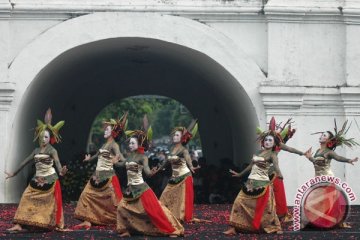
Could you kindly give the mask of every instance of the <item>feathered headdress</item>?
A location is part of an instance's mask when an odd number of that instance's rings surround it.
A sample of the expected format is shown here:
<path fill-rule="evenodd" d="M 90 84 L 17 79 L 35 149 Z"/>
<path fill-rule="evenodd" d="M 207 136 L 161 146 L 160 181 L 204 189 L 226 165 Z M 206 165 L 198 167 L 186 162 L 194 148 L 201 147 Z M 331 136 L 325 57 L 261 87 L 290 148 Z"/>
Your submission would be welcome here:
<path fill-rule="evenodd" d="M 335 134 L 333 134 L 330 130 L 329 132 L 334 136 L 330 138 L 327 144 L 327 147 L 333 150 L 338 146 L 340 146 L 344 145 L 348 147 L 359 146 L 359 142 L 358 144 L 354 139 L 355 138 L 346 138 L 345 135 L 347 133 L 351 126 L 351 122 L 347 128 L 348 120 L 345 121 L 340 131 L 338 131 L 337 126 L 336 120 L 334 117 L 334 130 Z M 325 132 L 315 132 L 317 133 L 312 133 L 315 134 L 321 134 Z"/>
<path fill-rule="evenodd" d="M 149 124 L 147 117 L 147 116 L 145 113 L 143 120 L 143 125 L 141 130 L 130 130 L 125 132 L 126 136 L 129 138 L 136 138 L 138 142 L 138 152 L 142 154 L 149 149 L 152 138 L 153 133 L 152 128 Z"/>
<path fill-rule="evenodd" d="M 193 119 L 189 126 L 187 128 L 183 127 L 176 127 L 172 130 L 171 135 L 174 135 L 176 131 L 180 131 L 182 134 L 181 140 L 182 145 L 186 145 L 196 134 L 198 130 L 198 126 L 197 119 Z"/>
<path fill-rule="evenodd" d="M 126 113 L 119 119 L 110 119 L 107 121 L 105 121 L 103 122 L 105 126 L 111 126 L 112 130 L 111 135 L 114 139 L 121 135 L 126 129 L 127 127 L 128 122 L 127 115 L 128 117 L 128 112 L 124 112 Z"/>
<path fill-rule="evenodd" d="M 59 131 L 62 127 L 64 125 L 65 121 L 60 121 L 56 124 L 53 127 L 51 123 L 52 119 L 52 115 L 50 107 L 46 112 L 44 120 L 44 122 L 40 121 L 42 120 L 37 120 L 37 126 L 35 129 L 34 137 L 34 141 L 36 141 L 45 130 L 49 130 L 52 136 L 51 135 L 50 142 L 51 144 L 58 143 L 61 141 L 61 137 L 59 133 Z"/>
<path fill-rule="evenodd" d="M 275 129 L 280 128 L 280 124 L 276 126 L 276 122 L 274 117 L 272 117 L 269 124 L 269 128 L 267 131 L 263 131 L 260 127 L 257 127 L 256 132 L 258 136 L 257 141 L 261 142 L 262 145 L 264 141 L 266 136 L 270 135 L 274 137 L 275 143 L 276 144 L 275 151 L 279 151 L 279 144 L 284 141 L 283 139 L 287 137 L 288 137 L 287 141 L 294 134 L 295 130 L 292 130 L 290 124 L 290 119 L 285 123 L 281 131 L 280 132 Z"/>

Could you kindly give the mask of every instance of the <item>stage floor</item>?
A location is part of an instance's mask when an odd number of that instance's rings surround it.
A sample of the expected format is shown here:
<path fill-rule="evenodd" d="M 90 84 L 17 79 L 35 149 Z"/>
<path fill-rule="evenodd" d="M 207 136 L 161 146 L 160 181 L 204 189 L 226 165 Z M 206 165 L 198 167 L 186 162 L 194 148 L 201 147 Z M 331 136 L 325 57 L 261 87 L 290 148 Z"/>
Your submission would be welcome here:
<path fill-rule="evenodd" d="M 231 205 L 195 205 L 195 216 L 201 219 L 211 220 L 212 223 L 185 224 L 185 238 L 188 239 L 360 239 L 360 205 L 352 206 L 347 221 L 353 227 L 349 229 L 318 230 L 310 229 L 296 232 L 292 230 L 292 223 L 287 223 L 283 225 L 284 234 L 239 234 L 230 238 L 221 233 L 228 228 L 227 222 L 231 209 Z M 114 230 L 115 226 L 95 226 L 87 231 L 57 232 L 53 231 L 51 232 L 36 230 L 33 232 L 10 234 L 6 233 L 6 229 L 12 227 L 12 222 L 17 206 L 16 204 L 0 204 L 0 239 L 77 239 L 105 239 L 118 238 L 117 234 Z M 66 227 L 70 227 L 81 222 L 73 218 L 73 214 L 75 206 L 74 204 L 64 204 L 64 210 Z M 159 237 L 134 236 L 127 239 L 159 239 Z"/>

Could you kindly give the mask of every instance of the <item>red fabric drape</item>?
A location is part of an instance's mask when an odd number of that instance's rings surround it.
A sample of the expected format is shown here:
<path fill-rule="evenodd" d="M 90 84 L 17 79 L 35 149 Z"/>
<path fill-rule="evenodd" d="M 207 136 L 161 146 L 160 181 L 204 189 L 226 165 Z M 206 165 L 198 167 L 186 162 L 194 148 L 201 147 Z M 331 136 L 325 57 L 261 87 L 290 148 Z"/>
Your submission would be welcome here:
<path fill-rule="evenodd" d="M 142 194 L 140 198 L 143 206 L 146 212 L 150 218 L 153 224 L 161 231 L 165 233 L 172 233 L 176 230 L 175 229 L 169 221 L 162 208 L 157 198 L 151 189 L 148 189 Z"/>
<path fill-rule="evenodd" d="M 185 218 L 185 222 L 189 222 L 191 221 L 193 217 L 194 199 L 193 179 L 192 177 L 193 176 L 188 176 L 185 180 Z"/>
<path fill-rule="evenodd" d="M 261 220 L 265 209 L 269 199 L 269 193 L 270 191 L 268 186 L 267 188 L 265 194 L 257 199 L 254 216 L 253 223 L 254 228 L 257 230 L 260 228 Z"/>
<path fill-rule="evenodd" d="M 121 188 L 118 177 L 114 175 L 112 178 L 112 184 L 117 198 L 119 202 L 120 202 L 123 196 L 122 193 Z"/>
<path fill-rule="evenodd" d="M 57 225 L 60 224 L 62 215 L 62 195 L 61 188 L 59 180 L 56 180 L 55 185 L 55 187 L 54 194 L 57 207 L 56 216 L 56 223 Z"/>
<path fill-rule="evenodd" d="M 280 178 L 275 177 L 273 184 L 274 193 L 276 205 L 276 212 L 278 216 L 282 216 L 286 215 L 288 211 L 286 198 L 284 185 L 283 180 L 279 179 Z"/>

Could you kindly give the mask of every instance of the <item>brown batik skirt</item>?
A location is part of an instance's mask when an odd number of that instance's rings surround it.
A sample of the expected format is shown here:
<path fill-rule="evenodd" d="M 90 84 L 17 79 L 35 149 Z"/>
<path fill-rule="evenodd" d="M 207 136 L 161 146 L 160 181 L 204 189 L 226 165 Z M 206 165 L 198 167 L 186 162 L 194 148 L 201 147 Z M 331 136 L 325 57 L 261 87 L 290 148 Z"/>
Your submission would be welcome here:
<path fill-rule="evenodd" d="M 125 196 L 119 204 L 117 211 L 117 232 L 122 233 L 128 231 L 132 233 L 154 236 L 164 236 L 175 235 L 182 236 L 184 233 L 184 228 L 180 223 L 166 207 L 162 205 L 160 201 L 156 197 L 152 190 L 149 188 L 138 197 L 133 199 L 125 198 Z"/>
<path fill-rule="evenodd" d="M 271 233 L 281 231 L 281 227 L 280 222 L 276 214 L 276 209 L 272 187 L 269 185 L 261 189 L 256 196 L 248 193 L 243 190 L 241 190 L 234 202 L 231 213 L 230 218 L 229 224 L 234 227 L 239 231 L 248 232 L 262 232 Z"/>
<path fill-rule="evenodd" d="M 62 228 L 64 227 L 64 221 L 62 205 L 61 189 L 60 184 L 58 180 L 56 180 L 49 189 L 45 190 L 36 189 L 30 185 L 26 188 L 22 196 L 14 218 L 14 223 L 22 225 L 34 226 L 44 228 L 50 229 L 54 229 L 55 227 Z"/>
<path fill-rule="evenodd" d="M 173 214 L 178 220 L 188 222 L 192 221 L 193 215 L 194 201 L 193 184 L 193 179 L 191 175 L 188 175 L 185 179 L 178 183 L 168 183 L 162 194 L 160 198 L 161 203 L 165 205 Z"/>
<path fill-rule="evenodd" d="M 83 191 L 78 201 L 75 211 L 75 218 L 97 224 L 102 225 L 116 224 L 116 212 L 117 206 L 121 199 L 122 195 L 117 176 L 112 176 L 114 177 L 108 179 L 105 185 L 101 187 L 94 187 L 89 181 Z"/>

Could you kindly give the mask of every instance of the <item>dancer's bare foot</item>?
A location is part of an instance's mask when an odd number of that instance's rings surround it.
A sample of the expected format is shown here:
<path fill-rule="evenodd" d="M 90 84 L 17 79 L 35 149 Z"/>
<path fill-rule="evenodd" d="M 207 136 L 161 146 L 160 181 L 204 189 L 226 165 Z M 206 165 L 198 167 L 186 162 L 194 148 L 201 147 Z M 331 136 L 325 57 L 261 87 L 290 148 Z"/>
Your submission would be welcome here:
<path fill-rule="evenodd" d="M 340 224 L 339 227 L 342 228 L 351 228 L 351 225 L 348 223 L 344 222 Z"/>
<path fill-rule="evenodd" d="M 130 237 L 131 236 L 129 232 L 128 231 L 124 231 L 126 232 L 120 233 L 120 237 Z"/>
<path fill-rule="evenodd" d="M 190 221 L 193 223 L 212 223 L 212 221 L 208 220 L 201 219 L 195 218 L 194 218 Z"/>
<path fill-rule="evenodd" d="M 61 228 L 57 227 L 56 226 L 55 231 L 61 232 L 65 232 L 74 231 L 72 229 L 66 228 Z"/>
<path fill-rule="evenodd" d="M 171 238 L 177 238 L 179 236 L 175 234 L 172 234 L 168 236 Z"/>
<path fill-rule="evenodd" d="M 283 234 L 283 231 L 277 231 L 276 234 Z"/>
<path fill-rule="evenodd" d="M 14 226 L 6 230 L 7 232 L 12 233 L 23 232 L 27 230 L 25 229 L 23 229 L 20 224 L 15 224 Z"/>
<path fill-rule="evenodd" d="M 225 235 L 230 235 L 228 236 L 236 235 L 236 231 L 234 227 L 230 227 L 227 231 L 223 232 Z"/>
<path fill-rule="evenodd" d="M 85 221 L 71 228 L 74 230 L 76 230 L 83 229 L 88 230 L 90 229 L 92 225 L 91 226 L 91 222 L 87 221 Z"/>

